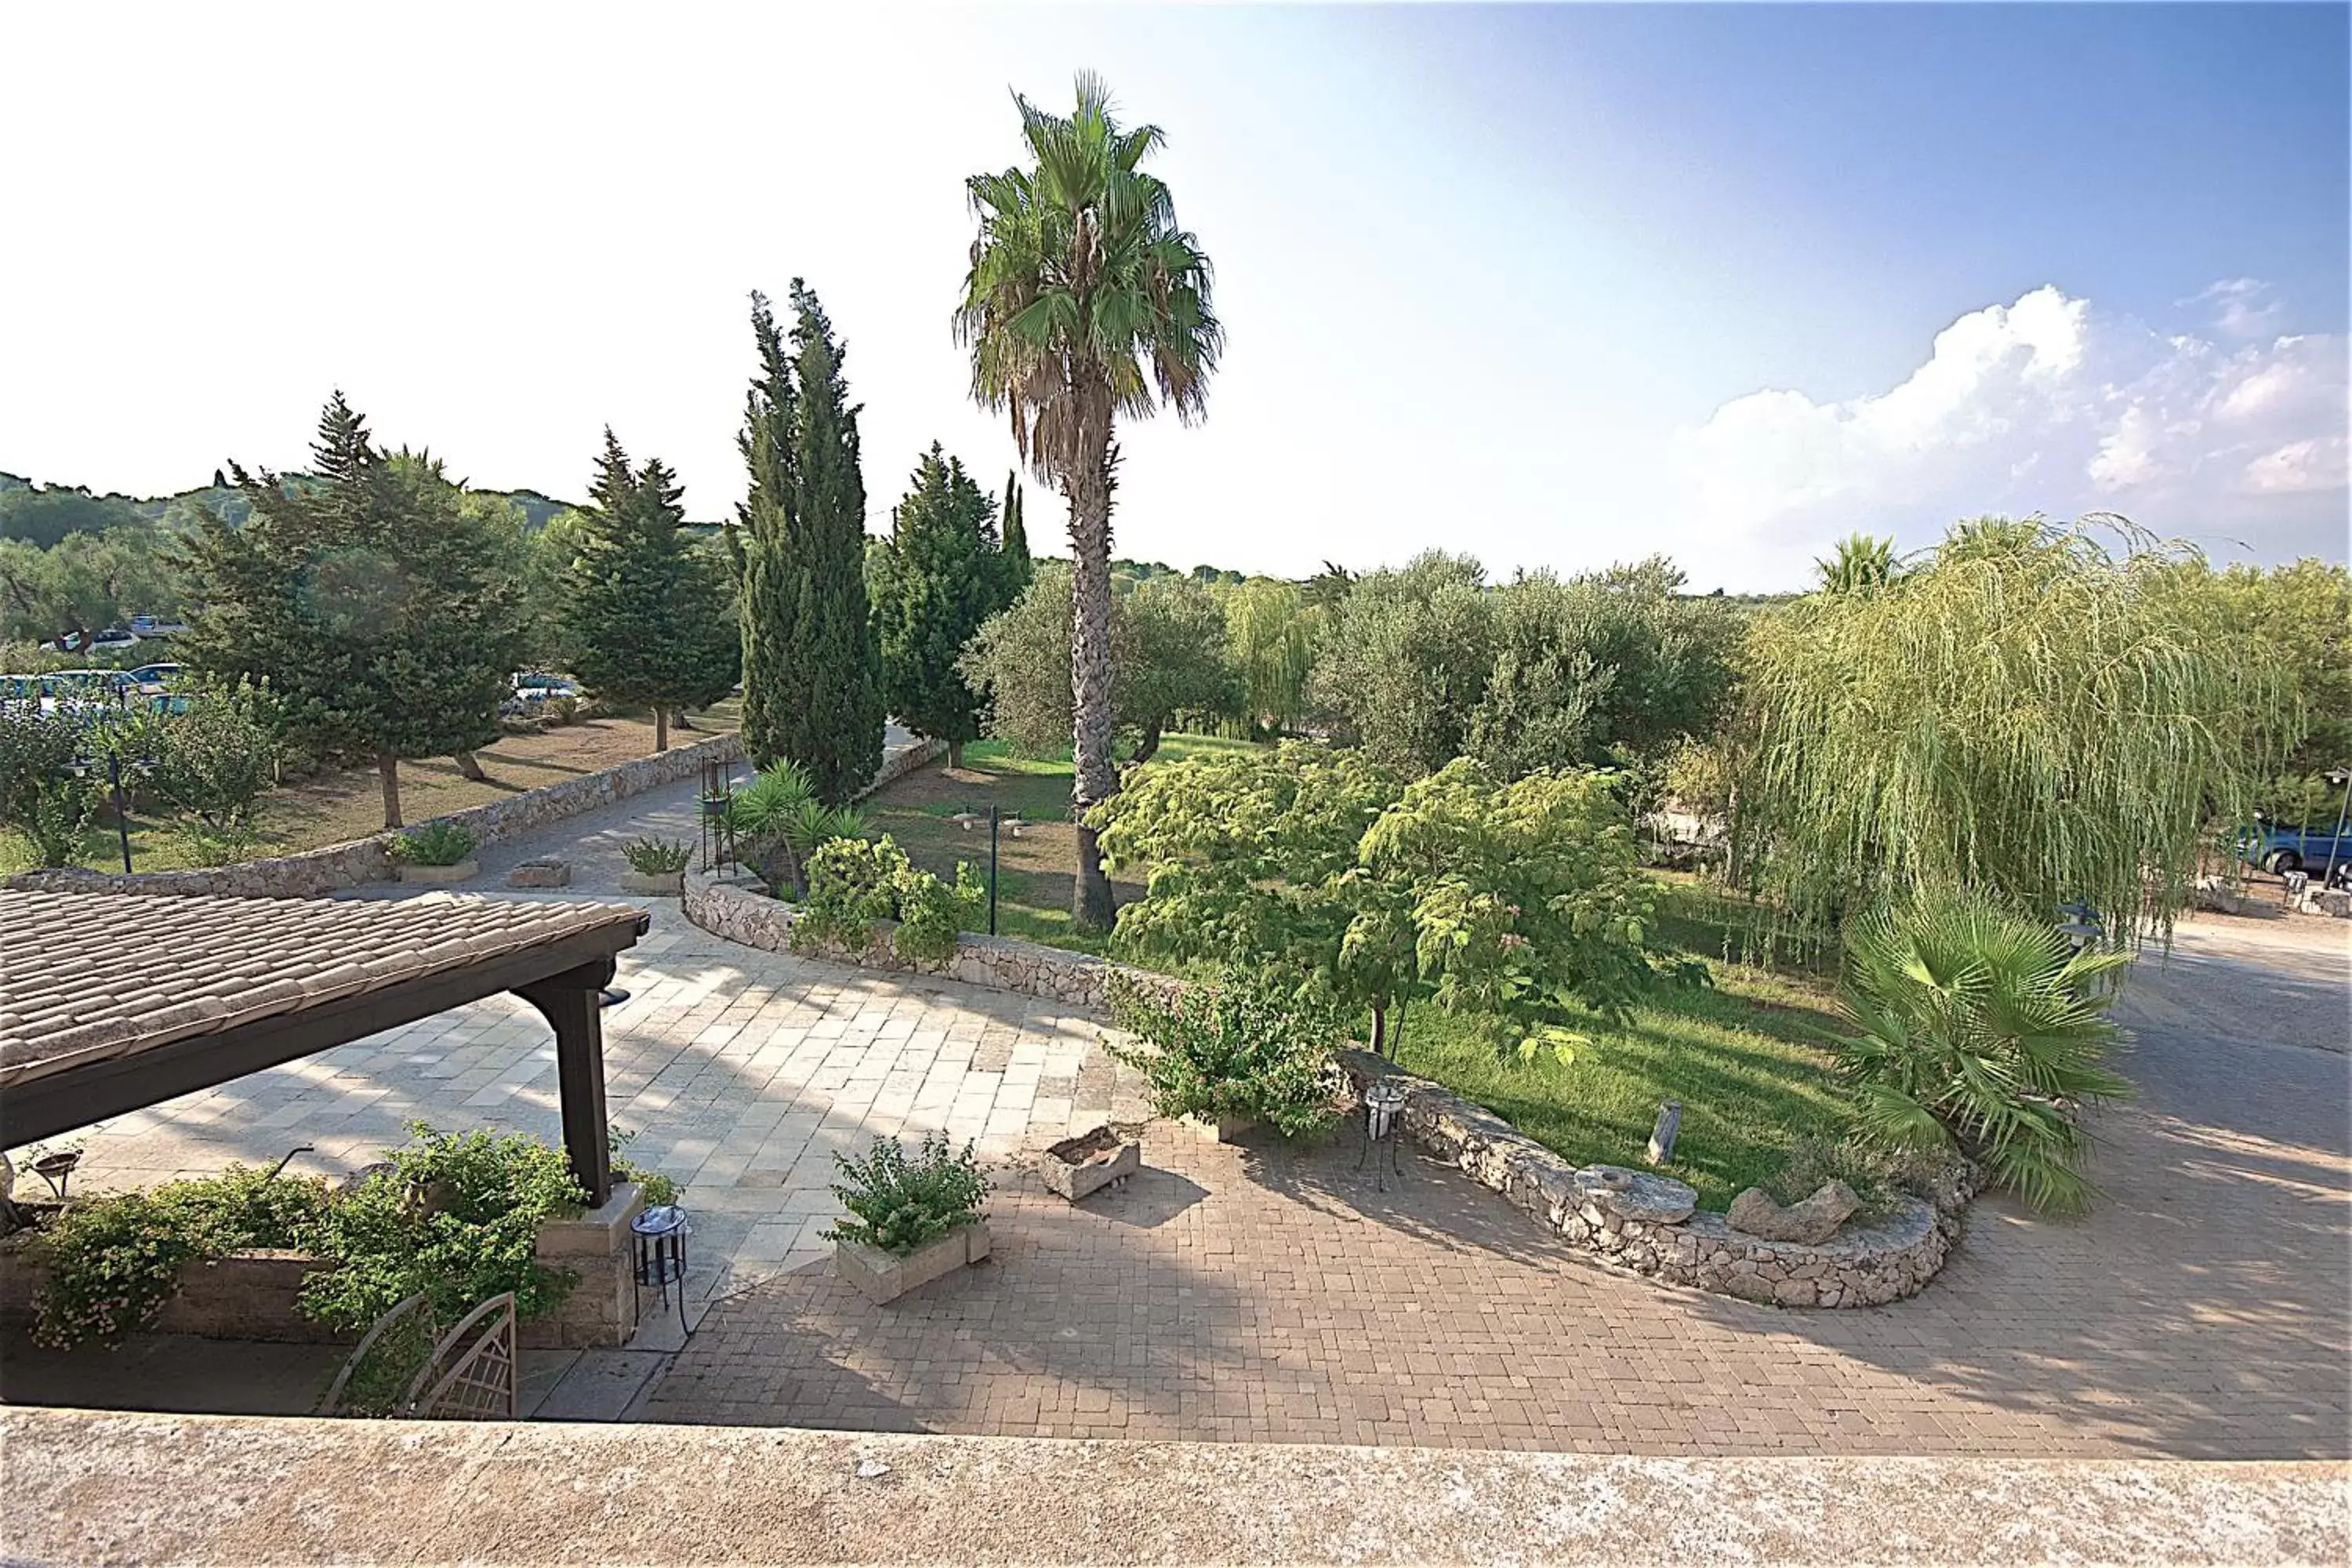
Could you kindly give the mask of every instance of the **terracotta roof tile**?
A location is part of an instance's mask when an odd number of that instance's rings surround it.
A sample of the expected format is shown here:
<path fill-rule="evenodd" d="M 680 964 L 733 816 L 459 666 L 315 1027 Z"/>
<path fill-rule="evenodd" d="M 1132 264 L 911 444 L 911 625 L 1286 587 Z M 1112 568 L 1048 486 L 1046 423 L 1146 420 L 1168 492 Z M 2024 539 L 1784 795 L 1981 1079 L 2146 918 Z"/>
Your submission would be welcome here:
<path fill-rule="evenodd" d="M 271 1016 L 295 1013 L 605 928 L 642 929 L 644 915 L 633 906 L 439 894 L 390 900 L 273 900 L 0 890 L 0 1086 Z"/>

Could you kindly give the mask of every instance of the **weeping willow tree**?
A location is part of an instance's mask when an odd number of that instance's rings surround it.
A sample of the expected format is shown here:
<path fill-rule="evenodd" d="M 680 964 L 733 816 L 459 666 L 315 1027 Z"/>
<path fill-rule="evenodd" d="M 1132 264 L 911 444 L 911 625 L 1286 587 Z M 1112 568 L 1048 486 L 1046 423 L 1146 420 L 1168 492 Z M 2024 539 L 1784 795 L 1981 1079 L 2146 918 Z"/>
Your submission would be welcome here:
<path fill-rule="evenodd" d="M 2168 935 L 2191 889 L 2208 822 L 2242 820 L 2275 737 L 2301 728 L 2293 685 L 2241 630 L 2200 556 L 2184 545 L 2160 543 L 2120 518 L 2096 517 L 2069 527 L 1992 518 L 1958 525 L 1939 547 L 1863 593 L 1820 592 L 1754 627 L 1739 735 L 1737 863 L 1802 921 L 1831 924 L 1915 892 L 1969 889 L 2043 917 L 2075 900 L 2101 911 L 2116 936 Z"/>
<path fill-rule="evenodd" d="M 1322 611 L 1309 605 L 1298 584 L 1255 577 L 1229 591 L 1223 599 L 1229 634 L 1244 682 L 1248 720 L 1254 725 L 1277 735 L 1299 723 L 1306 715 L 1307 684 L 1316 657 Z"/>

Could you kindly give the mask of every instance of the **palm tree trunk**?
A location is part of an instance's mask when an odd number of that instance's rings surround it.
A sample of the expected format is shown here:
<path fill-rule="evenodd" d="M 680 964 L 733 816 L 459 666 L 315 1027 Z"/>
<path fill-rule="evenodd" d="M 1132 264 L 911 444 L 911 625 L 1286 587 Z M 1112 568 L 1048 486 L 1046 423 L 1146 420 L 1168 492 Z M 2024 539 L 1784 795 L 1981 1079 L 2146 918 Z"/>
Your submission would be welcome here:
<path fill-rule="evenodd" d="M 1110 887 L 1102 865 L 1096 832 L 1083 821 L 1089 810 L 1116 793 L 1118 782 L 1113 752 L 1112 662 L 1110 637 L 1108 421 L 1103 420 L 1102 460 L 1082 465 L 1069 487 L 1073 613 L 1072 650 L 1074 741 L 1074 812 L 1077 819 L 1077 873 L 1074 883 L 1072 915 L 1080 931 L 1108 931 L 1114 914 Z"/>

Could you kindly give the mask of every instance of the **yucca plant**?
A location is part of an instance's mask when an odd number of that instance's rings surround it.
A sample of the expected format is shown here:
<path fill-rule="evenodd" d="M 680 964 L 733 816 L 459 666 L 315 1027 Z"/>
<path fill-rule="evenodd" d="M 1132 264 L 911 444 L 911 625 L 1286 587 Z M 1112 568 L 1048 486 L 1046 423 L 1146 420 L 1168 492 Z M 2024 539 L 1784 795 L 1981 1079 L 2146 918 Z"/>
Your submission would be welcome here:
<path fill-rule="evenodd" d="M 2100 1064 L 2121 1037 L 2107 1013 L 2114 989 L 2106 982 L 2132 960 L 2129 952 L 2074 951 L 2055 930 L 1974 895 L 1953 895 L 1863 918 L 1851 931 L 1841 1011 L 1858 1034 L 1841 1042 L 1842 1069 L 1858 1097 L 1860 1134 L 1882 1147 L 1957 1147 L 2038 1211 L 2079 1213 L 2097 1194 L 2082 1171 L 2091 1143 L 2079 1117 L 2087 1104 L 2128 1096 L 2131 1084 Z"/>
<path fill-rule="evenodd" d="M 810 774 L 791 761 L 778 761 L 761 772 L 751 784 L 731 798 L 728 818 L 746 854 L 772 886 L 788 886 L 796 896 L 804 890 L 807 861 L 817 847 L 834 838 L 864 837 L 867 825 L 866 816 L 854 808 L 827 806 L 816 795 Z"/>

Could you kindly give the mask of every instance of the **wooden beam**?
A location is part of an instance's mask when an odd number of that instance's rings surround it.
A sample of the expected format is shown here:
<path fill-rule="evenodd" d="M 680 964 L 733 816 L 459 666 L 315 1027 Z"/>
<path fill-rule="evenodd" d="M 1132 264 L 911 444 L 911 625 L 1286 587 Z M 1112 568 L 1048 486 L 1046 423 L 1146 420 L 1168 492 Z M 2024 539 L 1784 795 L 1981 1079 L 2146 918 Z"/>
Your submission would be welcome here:
<path fill-rule="evenodd" d="M 0 1089 L 0 1147 L 16 1147 L 142 1109 L 493 995 L 599 963 L 609 976 L 616 952 L 634 944 L 646 927 L 614 923 L 472 964 L 211 1034 L 196 1036 L 26 1079 Z"/>

